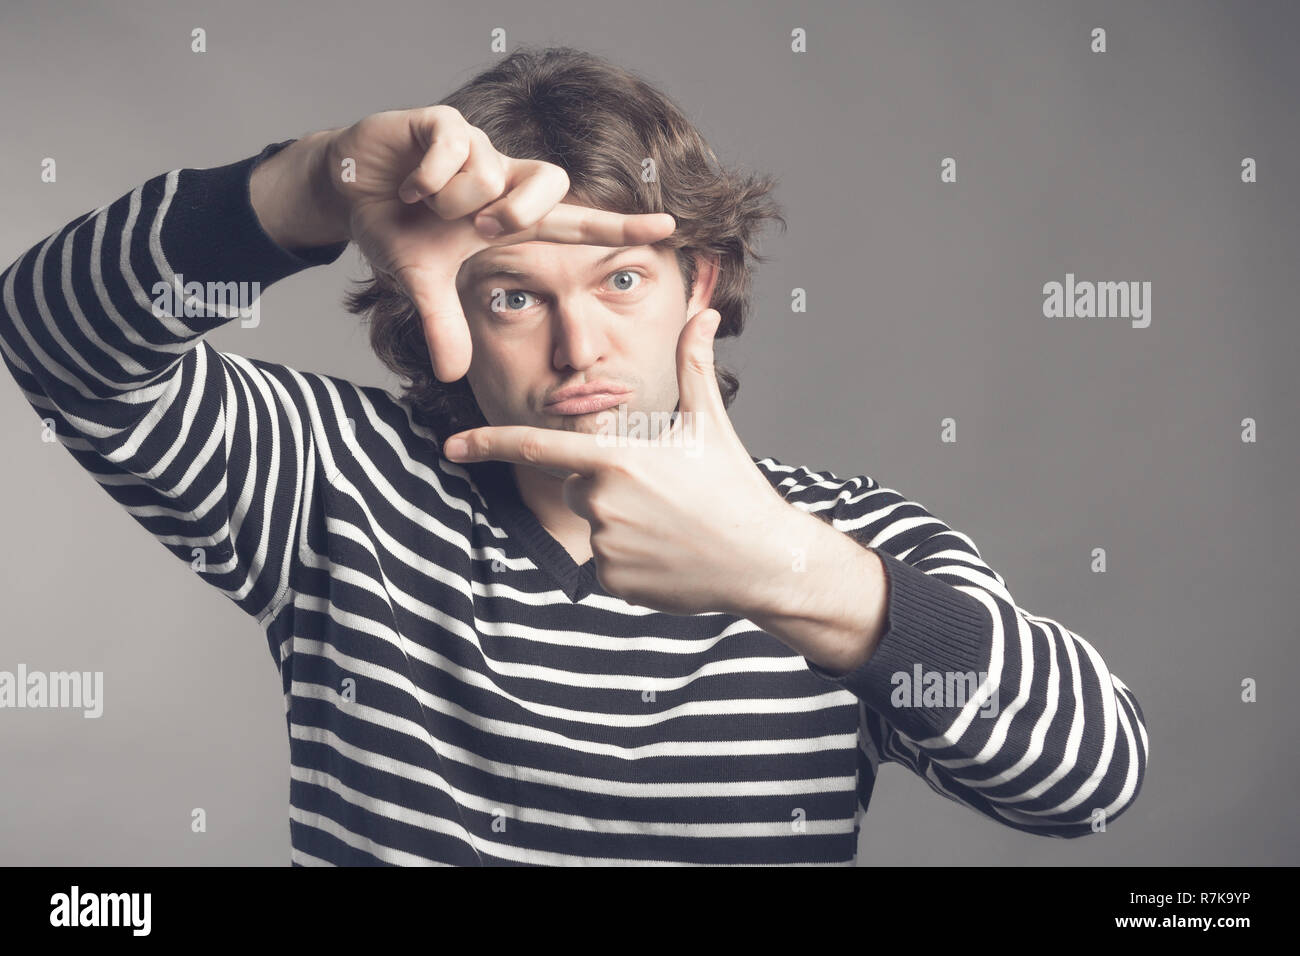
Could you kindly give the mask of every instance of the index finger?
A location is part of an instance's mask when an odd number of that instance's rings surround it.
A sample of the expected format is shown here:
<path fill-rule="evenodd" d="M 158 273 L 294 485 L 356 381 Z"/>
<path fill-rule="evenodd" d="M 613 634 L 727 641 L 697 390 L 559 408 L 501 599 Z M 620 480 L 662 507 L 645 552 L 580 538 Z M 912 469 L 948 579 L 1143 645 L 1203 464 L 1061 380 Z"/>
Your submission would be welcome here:
<path fill-rule="evenodd" d="M 443 450 L 452 461 L 463 462 L 496 460 L 537 467 L 563 479 L 574 473 L 593 478 L 597 469 L 608 460 L 608 454 L 593 435 L 531 426 L 481 426 L 449 437 Z M 452 442 L 458 439 L 465 442 L 468 451 L 462 455 L 449 453 Z"/>
<path fill-rule="evenodd" d="M 422 269 L 405 265 L 397 270 L 398 279 L 405 287 L 419 315 L 435 376 L 442 382 L 456 381 L 465 375 L 471 362 L 472 340 L 453 278 L 449 278 L 440 269 Z"/>
<path fill-rule="evenodd" d="M 672 234 L 676 227 L 674 218 L 667 213 L 624 214 L 567 203 L 558 203 L 543 217 L 531 226 L 493 241 L 493 246 L 528 241 L 540 241 L 611 246 L 642 245 L 656 242 Z"/>

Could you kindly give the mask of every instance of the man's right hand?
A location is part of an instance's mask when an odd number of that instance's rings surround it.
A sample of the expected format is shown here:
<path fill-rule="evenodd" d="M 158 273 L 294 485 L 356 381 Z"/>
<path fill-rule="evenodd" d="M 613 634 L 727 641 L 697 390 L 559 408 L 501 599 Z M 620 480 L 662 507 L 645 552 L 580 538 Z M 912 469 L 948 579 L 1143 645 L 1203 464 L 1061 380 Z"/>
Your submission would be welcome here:
<path fill-rule="evenodd" d="M 377 274 L 387 275 L 403 287 L 421 316 L 435 374 L 444 383 L 461 378 L 470 367 L 471 339 L 455 283 L 461 264 L 487 247 L 530 241 L 546 241 L 608 246 L 651 244 L 672 234 L 676 224 L 668 214 L 624 215 L 561 202 L 570 189 L 567 173 L 554 163 L 511 158 L 498 152 L 483 131 L 469 124 L 455 108 L 440 105 L 372 114 L 352 126 L 307 136 L 313 212 L 306 215 L 329 219 L 314 235 L 337 236 L 340 232 L 355 241 Z M 269 187 L 250 185 L 255 205 Z M 487 220 L 496 220 L 502 230 L 494 235 Z M 345 168 L 354 171 L 354 179 L 342 176 Z"/>

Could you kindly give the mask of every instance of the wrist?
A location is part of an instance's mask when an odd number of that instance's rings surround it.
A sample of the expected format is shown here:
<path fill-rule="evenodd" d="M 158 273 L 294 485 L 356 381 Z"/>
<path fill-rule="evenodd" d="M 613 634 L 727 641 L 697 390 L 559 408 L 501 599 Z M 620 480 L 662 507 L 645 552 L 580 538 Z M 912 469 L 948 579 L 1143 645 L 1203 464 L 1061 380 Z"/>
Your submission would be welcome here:
<path fill-rule="evenodd" d="M 332 149 L 335 138 L 344 130 L 334 129 L 315 133 L 310 136 L 312 151 L 308 157 L 308 180 L 315 209 L 320 217 L 322 225 L 321 234 L 329 237 L 324 244 L 350 240 L 350 208 L 340 186 L 342 171 Z"/>
<path fill-rule="evenodd" d="M 748 589 L 743 616 L 812 661 L 836 673 L 857 669 L 873 652 L 885 625 L 887 587 L 883 566 L 878 556 L 849 536 L 811 514 L 792 508 L 795 519 L 775 525 L 772 542 L 748 569 L 753 586 Z"/>
<path fill-rule="evenodd" d="M 327 147 L 335 131 L 324 131 L 310 134 L 292 143 L 255 167 L 249 179 L 249 199 L 266 234 L 284 249 L 291 250 L 330 245 L 349 239 L 345 208 L 342 197 L 330 181 Z"/>
<path fill-rule="evenodd" d="M 819 555 L 824 553 L 827 533 L 834 535 L 839 533 L 817 518 L 785 502 L 781 502 L 761 524 L 763 537 L 739 552 L 747 556 L 739 578 L 745 585 L 737 594 L 733 612 L 755 622 L 795 613 L 807 595 L 809 580 Z"/>

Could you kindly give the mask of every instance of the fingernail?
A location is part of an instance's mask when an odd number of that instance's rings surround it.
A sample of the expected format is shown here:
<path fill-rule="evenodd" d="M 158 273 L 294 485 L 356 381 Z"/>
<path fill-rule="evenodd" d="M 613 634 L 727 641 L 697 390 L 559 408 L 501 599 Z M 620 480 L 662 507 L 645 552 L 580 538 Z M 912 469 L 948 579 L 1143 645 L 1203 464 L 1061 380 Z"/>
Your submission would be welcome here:
<path fill-rule="evenodd" d="M 501 234 L 503 230 L 501 223 L 496 219 L 490 216 L 482 216 L 476 220 L 475 225 L 480 234 L 487 238 L 493 238 Z"/>
<path fill-rule="evenodd" d="M 410 184 L 404 184 L 399 190 L 398 196 L 403 202 L 410 203 L 416 200 L 419 195 L 418 191 Z"/>
<path fill-rule="evenodd" d="M 448 440 L 445 446 L 445 453 L 447 457 L 453 459 L 467 456 L 468 452 L 468 446 L 465 440 L 458 438 L 453 438 Z"/>

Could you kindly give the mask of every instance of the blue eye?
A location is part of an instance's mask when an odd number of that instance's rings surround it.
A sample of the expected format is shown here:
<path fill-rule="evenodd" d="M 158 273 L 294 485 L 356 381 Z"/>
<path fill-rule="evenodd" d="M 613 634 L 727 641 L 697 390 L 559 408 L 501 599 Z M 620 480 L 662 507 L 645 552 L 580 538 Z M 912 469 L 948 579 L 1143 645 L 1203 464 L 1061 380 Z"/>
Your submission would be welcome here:
<path fill-rule="evenodd" d="M 522 290 L 506 290 L 494 289 L 490 309 L 495 312 L 521 311 L 529 307 L 528 298 L 537 298 L 533 294 Z"/>
<path fill-rule="evenodd" d="M 541 299 L 534 294 L 520 289 L 508 290 L 500 288 L 493 288 L 489 309 L 496 313 L 525 311 Z M 609 279 L 614 281 L 616 291 L 627 292 L 638 288 L 644 278 L 640 273 L 632 270 L 620 270 L 611 274 Z"/>
<path fill-rule="evenodd" d="M 642 277 L 639 273 L 629 270 L 621 270 L 612 274 L 611 278 L 615 280 L 616 286 L 619 291 L 629 291 L 637 287 Z M 618 282 L 618 277 L 624 277 L 639 280 L 631 284 L 622 284 Z"/>

